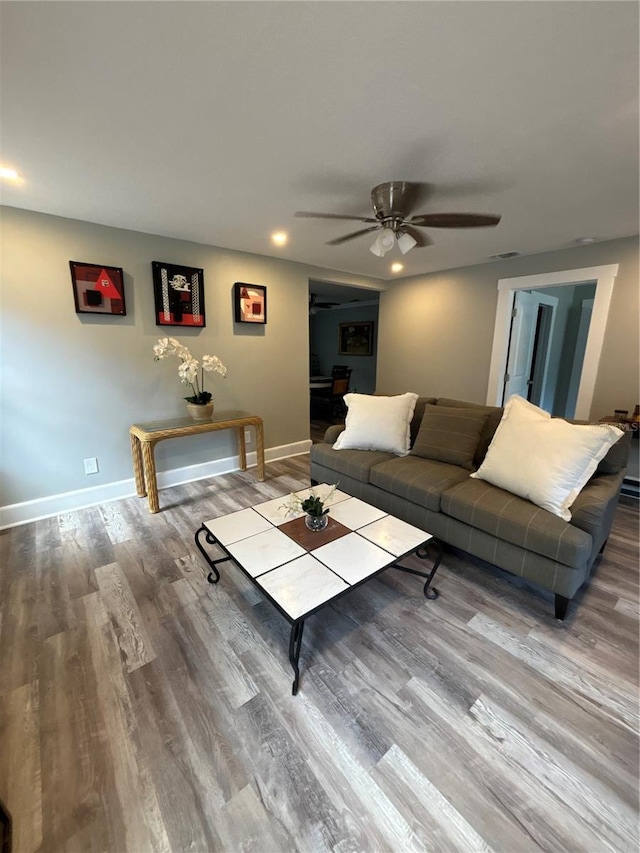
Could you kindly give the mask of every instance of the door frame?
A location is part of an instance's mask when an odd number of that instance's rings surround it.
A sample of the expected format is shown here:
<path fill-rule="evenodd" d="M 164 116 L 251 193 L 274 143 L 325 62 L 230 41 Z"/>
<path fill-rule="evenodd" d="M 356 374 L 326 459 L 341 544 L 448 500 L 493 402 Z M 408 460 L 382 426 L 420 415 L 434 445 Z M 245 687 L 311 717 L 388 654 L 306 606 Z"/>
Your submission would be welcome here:
<path fill-rule="evenodd" d="M 589 420 L 598 368 L 614 284 L 619 264 L 600 266 L 499 279 L 497 283 L 498 298 L 486 404 L 496 406 L 502 405 L 504 375 L 506 371 L 512 312 L 516 290 L 596 283 L 596 288 L 592 318 L 589 330 L 576 406 L 575 418 Z"/>

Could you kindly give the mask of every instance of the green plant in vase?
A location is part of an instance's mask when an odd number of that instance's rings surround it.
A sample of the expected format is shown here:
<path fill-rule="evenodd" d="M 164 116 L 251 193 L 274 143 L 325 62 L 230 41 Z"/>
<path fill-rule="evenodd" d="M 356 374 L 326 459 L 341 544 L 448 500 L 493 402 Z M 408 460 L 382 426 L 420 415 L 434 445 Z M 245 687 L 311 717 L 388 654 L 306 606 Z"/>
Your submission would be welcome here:
<path fill-rule="evenodd" d="M 288 515 L 299 515 L 304 512 L 305 524 L 311 530 L 323 530 L 328 524 L 328 515 L 330 507 L 326 504 L 337 490 L 337 484 L 332 486 L 323 498 L 313 488 L 302 495 L 291 494 L 289 498 L 282 506 Z"/>

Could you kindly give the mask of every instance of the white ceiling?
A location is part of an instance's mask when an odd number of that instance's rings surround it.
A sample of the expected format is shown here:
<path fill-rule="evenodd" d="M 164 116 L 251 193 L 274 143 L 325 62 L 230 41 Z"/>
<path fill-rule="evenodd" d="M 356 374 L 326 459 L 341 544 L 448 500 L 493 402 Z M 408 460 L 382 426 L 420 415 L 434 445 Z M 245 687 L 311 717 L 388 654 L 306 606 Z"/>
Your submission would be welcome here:
<path fill-rule="evenodd" d="M 265 255 L 388 280 L 390 261 L 402 259 L 397 250 L 380 260 L 369 252 L 370 235 L 333 248 L 324 242 L 362 227 L 356 223 L 295 219 L 296 209 L 370 216 L 370 187 L 387 180 L 427 181 L 433 190 L 419 212 L 462 211 L 501 213 L 497 229 L 427 231 L 435 245 L 413 251 L 403 259 L 405 276 L 484 262 L 493 254 L 513 250 L 526 254 L 567 247 L 583 236 L 606 240 L 638 232 L 638 4 L 634 2 L 382 2 L 18 2 L 1 4 L 1 159 L 23 173 L 22 185 L 2 187 L 2 204 Z M 269 236 L 276 228 L 288 231 L 291 240 L 284 250 L 271 246 Z"/>

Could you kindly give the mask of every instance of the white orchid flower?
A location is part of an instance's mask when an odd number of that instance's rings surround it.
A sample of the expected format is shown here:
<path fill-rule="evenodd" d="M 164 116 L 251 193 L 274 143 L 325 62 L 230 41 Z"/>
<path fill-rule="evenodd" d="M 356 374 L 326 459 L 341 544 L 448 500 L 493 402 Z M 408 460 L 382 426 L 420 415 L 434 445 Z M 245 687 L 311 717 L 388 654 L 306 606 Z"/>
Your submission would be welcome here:
<path fill-rule="evenodd" d="M 178 373 L 182 381 L 186 383 L 193 384 L 197 378 L 197 376 L 199 365 L 198 361 L 194 359 L 190 359 L 183 362 L 178 369 Z"/>
<path fill-rule="evenodd" d="M 228 370 L 217 356 L 207 355 L 203 356 L 201 365 L 191 354 L 189 349 L 180 343 L 176 338 L 159 338 L 153 349 L 155 361 L 174 355 L 180 359 L 181 363 L 178 368 L 178 374 L 181 381 L 185 384 L 189 384 L 193 392 L 192 396 L 184 398 L 189 402 L 202 403 L 208 402 L 212 395 L 204 390 L 204 372 L 215 371 L 225 378 Z M 200 383 L 198 374 L 201 369 Z"/>
<path fill-rule="evenodd" d="M 227 369 L 217 356 L 204 355 L 202 359 L 202 369 L 208 372 L 212 371 L 216 371 L 224 377 L 226 377 Z"/>

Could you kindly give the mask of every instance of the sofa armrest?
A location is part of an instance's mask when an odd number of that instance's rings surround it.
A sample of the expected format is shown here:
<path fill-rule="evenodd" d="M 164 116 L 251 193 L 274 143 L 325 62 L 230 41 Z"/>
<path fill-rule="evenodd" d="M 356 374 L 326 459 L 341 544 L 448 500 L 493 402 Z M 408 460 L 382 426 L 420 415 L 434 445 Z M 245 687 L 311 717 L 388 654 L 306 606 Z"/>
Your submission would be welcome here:
<path fill-rule="evenodd" d="M 324 442 L 326 443 L 333 444 L 336 440 L 338 436 L 345 428 L 345 424 L 338 424 L 328 427 L 324 436 Z"/>
<path fill-rule="evenodd" d="M 570 508 L 571 516 L 571 524 L 583 530 L 591 535 L 593 542 L 592 558 L 600 551 L 608 537 L 617 505 L 621 486 L 624 478 L 624 470 L 616 474 L 602 474 L 593 476 L 584 487 Z"/>

